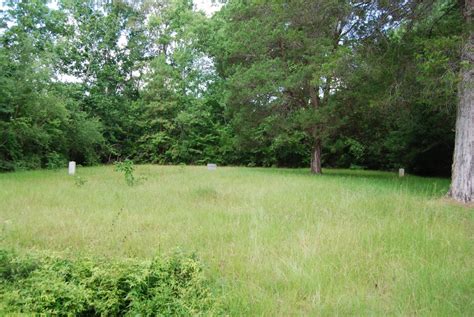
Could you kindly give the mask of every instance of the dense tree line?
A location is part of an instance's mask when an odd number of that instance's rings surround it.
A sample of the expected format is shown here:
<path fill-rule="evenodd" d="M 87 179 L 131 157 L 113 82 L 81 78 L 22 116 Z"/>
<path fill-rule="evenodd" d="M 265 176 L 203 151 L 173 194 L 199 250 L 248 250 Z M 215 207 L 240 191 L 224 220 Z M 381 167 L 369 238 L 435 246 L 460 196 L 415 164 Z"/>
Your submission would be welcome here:
<path fill-rule="evenodd" d="M 82 164 L 105 163 L 125 158 L 144 163 L 179 164 L 201 164 L 212 161 L 221 164 L 257 166 L 311 166 L 312 172 L 319 173 L 322 166 L 385 169 L 404 167 L 414 173 L 429 175 L 449 175 L 451 168 L 462 43 L 465 21 L 462 16 L 463 2 L 454 0 L 420 1 L 380 1 L 304 0 L 286 1 L 230 0 L 212 18 L 194 10 L 192 0 L 164 0 L 84 2 L 64 0 L 52 3 L 37 0 L 8 3 L 0 17 L 0 170 L 5 171 L 31 168 L 60 166 L 70 159 Z"/>

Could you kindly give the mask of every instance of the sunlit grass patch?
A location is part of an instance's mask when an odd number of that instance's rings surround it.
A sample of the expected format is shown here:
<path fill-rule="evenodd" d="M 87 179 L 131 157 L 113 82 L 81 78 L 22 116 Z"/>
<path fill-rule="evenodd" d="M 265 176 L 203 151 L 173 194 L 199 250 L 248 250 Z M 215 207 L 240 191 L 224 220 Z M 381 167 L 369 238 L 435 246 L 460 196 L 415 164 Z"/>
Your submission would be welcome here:
<path fill-rule="evenodd" d="M 472 258 L 473 217 L 472 208 L 447 203 L 441 199 L 448 189 L 449 181 L 444 179 L 413 177 L 399 178 L 396 174 L 370 171 L 328 170 L 321 176 L 310 175 L 307 170 L 220 167 L 215 171 L 209 171 L 204 167 L 147 166 L 137 166 L 136 174 L 148 178 L 143 183 L 130 187 L 112 167 L 79 168 L 78 175 L 88 180 L 82 187 L 75 186 L 74 179 L 61 172 L 43 171 L 24 172 L 0 175 L 0 220 L 2 225 L 1 246 L 27 253 L 33 250 L 68 252 L 77 257 L 96 256 L 119 260 L 125 258 L 150 259 L 158 252 L 168 253 L 177 248 L 198 255 L 206 265 L 204 275 L 215 282 L 216 289 L 222 296 L 226 312 L 232 315 L 330 315 L 338 314 L 451 315 L 472 315 L 474 311 L 472 296 L 474 285 Z"/>

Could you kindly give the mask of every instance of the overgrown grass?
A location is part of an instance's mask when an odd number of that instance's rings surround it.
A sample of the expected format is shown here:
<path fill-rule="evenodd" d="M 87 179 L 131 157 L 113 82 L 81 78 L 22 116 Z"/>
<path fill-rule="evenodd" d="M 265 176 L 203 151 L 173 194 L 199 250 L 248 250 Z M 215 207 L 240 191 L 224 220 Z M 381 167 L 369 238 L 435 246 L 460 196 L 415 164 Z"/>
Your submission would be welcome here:
<path fill-rule="evenodd" d="M 15 249 L 22 253 L 41 250 L 59 251 L 73 258 L 94 256 L 107 257 L 114 261 L 124 258 L 150 259 L 157 254 L 166 254 L 177 248 L 198 254 L 206 265 L 206 274 L 220 295 L 227 313 L 233 315 L 385 315 L 474 315 L 473 226 L 473 210 L 441 199 L 450 185 L 447 179 L 418 178 L 410 176 L 400 179 L 395 174 L 365 171 L 327 170 L 324 176 L 312 176 L 305 170 L 242 168 L 220 168 L 212 173 L 204 167 L 181 167 L 137 166 L 137 175 L 148 178 L 144 183 L 133 187 L 128 186 L 121 175 L 109 167 L 79 168 L 78 174 L 88 181 L 82 186 L 75 186 L 74 180 L 63 171 L 33 171 L 0 175 L 0 201 L 1 247 Z"/>

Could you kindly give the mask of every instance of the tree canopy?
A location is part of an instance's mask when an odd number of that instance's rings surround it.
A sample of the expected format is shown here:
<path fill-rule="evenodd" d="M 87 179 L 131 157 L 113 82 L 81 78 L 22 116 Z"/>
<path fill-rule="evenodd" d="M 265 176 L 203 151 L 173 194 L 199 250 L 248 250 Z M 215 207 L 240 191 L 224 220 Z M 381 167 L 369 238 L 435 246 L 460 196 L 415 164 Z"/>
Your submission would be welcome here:
<path fill-rule="evenodd" d="M 466 23 L 462 15 L 463 3 L 455 0 L 415 1 L 275 0 L 228 0 L 220 11 L 210 17 L 196 10 L 191 0 L 95 1 L 82 2 L 63 0 L 52 3 L 43 0 L 7 2 L 1 14 L 0 30 L 0 171 L 45 167 L 55 168 L 70 159 L 82 164 L 106 163 L 121 159 L 166 164 L 201 164 L 212 161 L 220 164 L 297 167 L 310 165 L 313 172 L 321 173 L 321 166 L 381 169 L 407 168 L 410 172 L 425 175 L 449 175 L 451 170 L 461 52 Z"/>

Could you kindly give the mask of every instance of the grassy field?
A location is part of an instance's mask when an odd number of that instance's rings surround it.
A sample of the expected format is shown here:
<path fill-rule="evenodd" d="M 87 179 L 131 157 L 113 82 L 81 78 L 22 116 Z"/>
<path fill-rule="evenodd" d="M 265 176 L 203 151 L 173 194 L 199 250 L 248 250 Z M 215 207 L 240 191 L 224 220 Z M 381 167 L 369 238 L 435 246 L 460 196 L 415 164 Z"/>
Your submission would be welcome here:
<path fill-rule="evenodd" d="M 21 172 L 0 175 L 0 203 L 1 247 L 14 249 L 24 253 L 33 250 L 50 250 L 62 252 L 72 257 L 95 256 L 148 259 L 159 253 L 168 253 L 178 248 L 187 252 L 195 252 L 206 265 L 206 275 L 212 280 L 229 315 L 291 316 L 296 315 L 418 315 L 435 316 L 474 315 L 473 235 L 474 231 L 473 209 L 457 205 L 442 199 L 449 186 L 448 179 L 421 178 L 409 176 L 400 180 L 395 174 L 365 171 L 327 170 L 323 176 L 312 176 L 305 170 L 242 168 L 221 168 L 211 173 L 204 167 L 170 167 L 145 165 L 137 168 L 137 174 L 147 178 L 142 184 L 131 187 L 127 186 L 122 175 L 110 167 L 79 168 L 78 175 L 88 182 L 78 187 L 65 170 Z"/>

